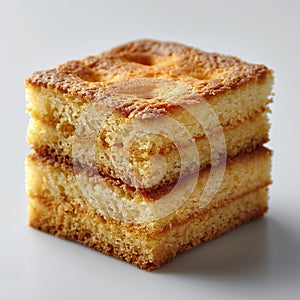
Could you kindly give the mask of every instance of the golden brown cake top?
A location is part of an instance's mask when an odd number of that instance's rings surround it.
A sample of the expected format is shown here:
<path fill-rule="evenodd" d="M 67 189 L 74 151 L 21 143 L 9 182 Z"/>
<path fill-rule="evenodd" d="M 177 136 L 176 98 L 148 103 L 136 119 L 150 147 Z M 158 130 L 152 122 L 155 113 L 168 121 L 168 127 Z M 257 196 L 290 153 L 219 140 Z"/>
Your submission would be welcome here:
<path fill-rule="evenodd" d="M 95 56 L 90 56 L 80 60 L 70 61 L 60 65 L 54 69 L 35 72 L 26 80 L 26 84 L 58 90 L 68 96 L 78 96 L 90 102 L 99 100 L 99 93 L 132 79 L 143 78 L 163 78 L 186 84 L 207 100 L 214 96 L 240 87 L 251 82 L 263 82 L 267 75 L 273 72 L 263 65 L 246 63 L 235 57 L 206 52 L 180 44 L 171 42 L 163 42 L 151 40 L 140 40 L 125 44 Z M 159 101 L 149 101 L 149 99 L 140 99 L 139 103 L 127 100 L 114 102 L 109 101 L 105 104 L 129 116 L 152 112 L 166 113 L 180 104 L 173 100 L 163 99 Z"/>

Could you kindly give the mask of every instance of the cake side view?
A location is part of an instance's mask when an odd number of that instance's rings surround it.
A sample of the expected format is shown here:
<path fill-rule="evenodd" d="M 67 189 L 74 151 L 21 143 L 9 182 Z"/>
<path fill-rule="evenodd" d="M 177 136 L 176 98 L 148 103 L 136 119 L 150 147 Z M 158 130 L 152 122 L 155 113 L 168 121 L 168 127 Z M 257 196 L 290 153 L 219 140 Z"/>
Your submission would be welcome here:
<path fill-rule="evenodd" d="M 27 140 L 33 151 L 26 159 L 26 190 L 29 198 L 28 209 L 30 226 L 60 237 L 73 240 L 151 271 L 172 260 L 176 255 L 224 234 L 235 227 L 263 215 L 268 209 L 268 187 L 270 183 L 271 151 L 263 146 L 268 140 L 269 125 L 268 117 L 273 81 L 273 72 L 264 66 L 246 63 L 234 57 L 204 52 L 194 48 L 175 43 L 145 40 L 125 44 L 99 55 L 65 63 L 54 69 L 36 72 L 25 81 L 27 108 L 31 116 L 28 128 Z"/>

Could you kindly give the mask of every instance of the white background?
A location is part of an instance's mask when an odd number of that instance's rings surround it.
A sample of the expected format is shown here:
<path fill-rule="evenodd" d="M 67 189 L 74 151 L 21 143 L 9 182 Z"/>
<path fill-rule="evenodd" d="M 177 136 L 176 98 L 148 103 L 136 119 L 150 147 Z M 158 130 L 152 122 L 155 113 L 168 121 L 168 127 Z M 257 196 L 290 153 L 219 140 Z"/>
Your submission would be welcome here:
<path fill-rule="evenodd" d="M 180 1 L 112 1 L 0 1 L 0 61 L 1 107 L 0 112 L 1 148 L 0 267 L 0 299 L 208 299 L 300 299 L 300 228 L 299 155 L 300 84 L 299 79 L 300 61 L 299 57 L 300 1 L 192 1 L 188 0 Z M 54 67 L 59 63 L 97 53 L 136 38 L 154 38 L 182 42 L 205 50 L 236 55 L 251 62 L 264 63 L 276 71 L 275 100 L 272 106 L 272 139 L 270 146 L 275 152 L 273 163 L 273 184 L 271 189 L 270 210 L 265 218 L 242 227 L 227 235 L 179 257 L 172 263 L 155 272 L 149 273 L 74 243 L 58 239 L 27 227 L 26 204 L 24 193 L 24 157 L 29 151 L 24 140 L 28 118 L 25 112 L 23 79 L 36 70 Z"/>

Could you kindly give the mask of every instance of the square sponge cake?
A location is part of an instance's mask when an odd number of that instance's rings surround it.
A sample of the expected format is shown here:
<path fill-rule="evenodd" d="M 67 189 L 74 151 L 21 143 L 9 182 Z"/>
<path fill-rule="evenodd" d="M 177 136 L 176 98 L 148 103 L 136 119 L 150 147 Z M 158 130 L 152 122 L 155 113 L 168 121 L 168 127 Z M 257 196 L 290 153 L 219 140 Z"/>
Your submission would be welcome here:
<path fill-rule="evenodd" d="M 246 222 L 264 215 L 268 207 L 268 187 L 270 183 L 271 151 L 263 146 L 268 140 L 269 125 L 268 117 L 273 81 L 273 72 L 264 65 L 249 64 L 235 57 L 206 52 L 176 43 L 147 40 L 141 40 L 122 45 L 99 55 L 65 63 L 54 69 L 35 72 L 25 81 L 27 108 L 30 115 L 27 138 L 33 152 L 26 159 L 26 186 L 28 198 L 29 224 L 33 227 L 60 237 L 73 240 L 148 270 L 154 270 L 173 259 L 176 255 L 215 238 Z"/>

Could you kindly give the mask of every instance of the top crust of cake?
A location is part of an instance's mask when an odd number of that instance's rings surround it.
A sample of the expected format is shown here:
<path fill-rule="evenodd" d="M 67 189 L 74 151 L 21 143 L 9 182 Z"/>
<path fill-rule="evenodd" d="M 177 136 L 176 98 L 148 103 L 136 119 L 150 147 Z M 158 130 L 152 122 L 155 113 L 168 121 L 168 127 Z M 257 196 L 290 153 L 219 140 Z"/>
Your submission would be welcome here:
<path fill-rule="evenodd" d="M 215 53 L 209 53 L 177 43 L 148 40 L 140 40 L 125 44 L 95 56 L 90 56 L 80 60 L 70 61 L 60 65 L 54 69 L 36 72 L 26 79 L 25 85 L 55 89 L 71 97 L 79 97 L 89 102 L 99 101 L 99 93 L 128 80 L 139 78 L 162 78 L 185 83 L 202 97 L 207 100 L 214 96 L 221 95 L 226 92 L 234 90 L 249 83 L 264 83 L 267 77 L 272 76 L 272 71 L 263 65 L 246 63 L 235 57 L 222 55 Z M 172 100 L 164 99 L 150 102 L 146 99 L 140 99 L 144 102 L 143 110 L 148 113 L 158 112 L 164 114 L 184 103 L 177 103 Z M 141 103 L 131 102 L 121 103 L 102 103 L 127 115 L 134 115 L 137 110 L 141 115 Z"/>

